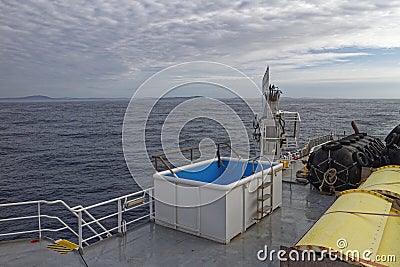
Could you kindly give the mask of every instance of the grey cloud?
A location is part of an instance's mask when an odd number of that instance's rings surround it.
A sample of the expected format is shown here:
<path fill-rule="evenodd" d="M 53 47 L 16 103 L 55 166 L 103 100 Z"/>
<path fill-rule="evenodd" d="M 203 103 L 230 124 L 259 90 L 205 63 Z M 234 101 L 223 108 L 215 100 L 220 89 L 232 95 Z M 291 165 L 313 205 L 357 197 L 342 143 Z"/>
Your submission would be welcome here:
<path fill-rule="evenodd" d="M 26 94 L 26 87 L 38 91 L 46 87 L 52 95 L 69 94 L 63 91 L 59 92 L 57 88 L 81 87 L 96 88 L 100 91 L 116 85 L 114 81 L 123 80 L 133 88 L 134 81 L 141 80 L 156 70 L 175 63 L 194 60 L 214 60 L 233 65 L 254 74 L 264 69 L 266 63 L 270 62 L 283 70 L 338 61 L 362 54 L 347 55 L 332 52 L 315 54 L 310 51 L 349 47 L 364 48 L 400 47 L 400 26 L 395 24 L 400 16 L 400 5 L 395 2 L 367 1 L 329 2 L 320 0 L 306 1 L 225 1 L 218 2 L 202 1 L 166 1 L 162 2 L 121 0 L 63 1 L 50 1 L 18 0 L 5 2 L 0 8 L 0 52 L 1 56 L 0 95 L 12 94 L 11 88 L 20 88 L 21 94 Z M 103 93 L 118 96 L 127 92 L 121 91 Z M 82 95 L 94 92 L 82 89 Z"/>

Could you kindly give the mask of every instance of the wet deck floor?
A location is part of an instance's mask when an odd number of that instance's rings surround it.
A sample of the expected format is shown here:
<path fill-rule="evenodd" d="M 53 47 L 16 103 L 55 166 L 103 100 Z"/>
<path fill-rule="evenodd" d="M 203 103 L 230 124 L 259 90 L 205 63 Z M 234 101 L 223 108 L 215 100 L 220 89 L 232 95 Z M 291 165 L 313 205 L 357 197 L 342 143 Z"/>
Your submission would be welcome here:
<path fill-rule="evenodd" d="M 257 252 L 267 246 L 269 250 L 278 249 L 281 245 L 290 246 L 296 243 L 334 201 L 334 197 L 323 195 L 307 186 L 284 183 L 282 196 L 283 200 L 282 206 L 258 223 L 249 228 L 245 233 L 237 236 L 229 244 L 225 245 L 163 227 L 152 223 L 147 223 L 129 231 L 125 236 L 115 236 L 97 243 L 85 248 L 83 257 L 89 266 L 190 266 L 279 266 L 279 262 L 276 257 L 271 261 L 258 261 Z M 39 243 L 32 243 L 28 240 L 0 243 L 0 266 L 86 266 L 78 252 L 72 252 L 66 255 L 61 255 L 45 247 L 51 242 L 46 240 Z"/>

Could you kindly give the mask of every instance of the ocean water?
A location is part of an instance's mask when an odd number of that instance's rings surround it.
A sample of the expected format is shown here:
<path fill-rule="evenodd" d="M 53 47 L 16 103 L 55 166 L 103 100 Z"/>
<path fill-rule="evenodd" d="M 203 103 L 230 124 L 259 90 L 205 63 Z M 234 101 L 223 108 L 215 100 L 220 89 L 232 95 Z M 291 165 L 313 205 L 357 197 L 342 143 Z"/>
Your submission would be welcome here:
<path fill-rule="evenodd" d="M 134 181 L 126 164 L 123 152 L 121 132 L 128 101 L 112 101 L 28 102 L 0 103 L 0 203 L 16 202 L 41 199 L 52 200 L 61 199 L 71 206 L 80 205 L 88 205 L 140 190 Z M 337 134 L 352 133 L 350 122 L 355 120 L 361 131 L 383 139 L 391 129 L 400 123 L 399 116 L 400 100 L 359 100 L 337 99 L 298 99 L 282 98 L 280 109 L 301 112 L 301 144 L 305 144 L 309 138 L 332 132 Z M 181 148 L 195 146 L 205 137 L 218 141 L 229 141 L 229 136 L 222 125 L 210 119 L 203 117 L 191 120 L 183 128 L 178 124 L 176 130 L 179 134 L 179 143 Z M 146 147 L 150 155 L 163 152 L 161 145 L 160 132 L 165 119 L 172 109 L 184 100 L 178 98 L 162 99 L 162 104 L 156 105 L 150 117 L 146 134 Z M 250 135 L 252 131 L 253 112 L 243 102 L 233 99 L 224 100 L 244 122 Z M 140 155 L 136 158 L 137 166 L 133 166 L 137 175 L 148 177 L 149 181 L 154 170 L 145 168 Z M 0 218 L 16 214 L 21 211 L 0 209 Z M 66 211 L 62 208 L 49 208 L 48 212 L 61 213 Z M 252 99 L 248 102 L 257 108 L 261 105 L 259 100 Z M 252 154 L 256 148 L 256 143 L 251 141 Z M 204 105 L 203 110 L 209 110 Z"/>

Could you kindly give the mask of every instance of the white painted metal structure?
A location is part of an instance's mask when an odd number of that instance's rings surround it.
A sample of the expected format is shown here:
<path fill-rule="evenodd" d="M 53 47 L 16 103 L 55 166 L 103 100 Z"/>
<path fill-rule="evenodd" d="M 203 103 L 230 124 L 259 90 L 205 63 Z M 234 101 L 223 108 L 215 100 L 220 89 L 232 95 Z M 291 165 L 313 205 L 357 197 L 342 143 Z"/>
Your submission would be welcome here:
<path fill-rule="evenodd" d="M 274 101 L 270 98 L 269 71 L 269 66 L 268 66 L 263 78 L 262 85 L 262 93 L 263 113 L 260 119 L 260 129 L 261 133 L 260 148 L 260 155 L 268 158 L 273 160 L 280 155 L 280 147 L 279 130 L 275 118 L 274 111 L 276 114 L 278 106 L 278 102 Z"/>
<path fill-rule="evenodd" d="M 229 243 L 232 238 L 238 234 L 244 232 L 249 227 L 257 221 L 257 190 L 263 181 L 271 181 L 273 178 L 273 192 L 269 192 L 272 196 L 273 210 L 282 205 L 282 164 L 274 163 L 272 172 L 271 168 L 261 171 L 230 184 L 225 185 L 202 182 L 179 178 L 172 177 L 169 170 L 158 172 L 154 174 L 155 217 L 155 222 L 161 225 L 223 243 Z M 212 159 L 176 168 L 171 171 L 176 172 L 182 170 L 189 170 L 196 167 L 214 162 L 219 159 Z M 220 158 L 232 161 L 248 162 L 248 160 L 227 158 Z M 270 163 L 262 160 L 262 164 L 268 164 Z"/>
<path fill-rule="evenodd" d="M 285 151 L 293 151 L 298 149 L 298 143 L 300 127 L 300 116 L 298 112 L 291 112 L 279 110 L 279 103 L 281 92 L 277 86 L 269 84 L 269 66 L 264 75 L 262 84 L 263 104 L 263 114 L 259 121 L 261 138 L 260 143 L 260 155 L 273 160 L 281 158 L 281 153 Z"/>
<path fill-rule="evenodd" d="M 99 203 L 86 207 L 81 206 L 71 207 L 68 204 L 61 200 L 50 201 L 42 200 L 0 204 L 0 208 L 5 207 L 13 207 L 15 211 L 22 210 L 22 206 L 31 206 L 36 215 L 31 215 L 21 214 L 21 216 L 6 218 L 0 218 L 0 222 L 7 222 L 11 223 L 21 221 L 32 220 L 37 221 L 37 228 L 14 232 L 2 232 L 0 229 L 0 237 L 13 236 L 17 236 L 23 234 L 37 233 L 39 241 L 44 236 L 48 237 L 49 233 L 58 233 L 62 234 L 62 231 L 67 230 L 75 236 L 80 249 L 94 241 L 102 240 L 106 237 L 109 237 L 117 233 L 125 233 L 129 225 L 147 218 L 152 220 L 154 215 L 153 206 L 153 187 L 145 190 L 122 196 Z M 68 223 L 60 217 L 48 215 L 42 212 L 43 205 L 60 205 L 69 211 L 77 220 L 77 226 Z M 144 207 L 149 207 L 149 212 L 139 217 L 134 217 L 130 220 L 126 220 L 126 216 L 129 212 L 134 213 Z M 57 228 L 49 228 L 41 223 L 43 218 L 58 221 L 61 227 Z M 108 213 L 97 219 L 93 216 L 91 210 L 102 207 L 107 209 Z M 105 227 L 104 220 L 112 217 L 116 217 L 115 224 Z M 108 210 L 108 204 L 116 204 L 115 210 Z"/>

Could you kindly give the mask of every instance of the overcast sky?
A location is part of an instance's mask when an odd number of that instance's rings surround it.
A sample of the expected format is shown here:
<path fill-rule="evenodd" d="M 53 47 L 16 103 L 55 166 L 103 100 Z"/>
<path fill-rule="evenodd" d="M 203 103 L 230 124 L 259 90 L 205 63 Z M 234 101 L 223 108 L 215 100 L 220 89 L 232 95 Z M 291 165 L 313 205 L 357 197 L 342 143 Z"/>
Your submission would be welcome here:
<path fill-rule="evenodd" d="M 266 66 L 270 65 L 272 82 L 278 84 L 286 96 L 297 97 L 400 98 L 400 1 L 355 1 L 330 1 L 326 0 L 296 1 L 275 0 L 267 1 L 226 1 L 222 2 L 169 0 L 159 4 L 150 1 L 116 0 L 59 1 L 41 0 L 2 1 L 0 8 L 0 97 L 10 97 L 43 94 L 55 97 L 130 97 L 134 91 L 144 80 L 160 70 L 173 64 L 190 61 L 214 61 L 227 64 L 243 72 L 259 84 Z"/>

